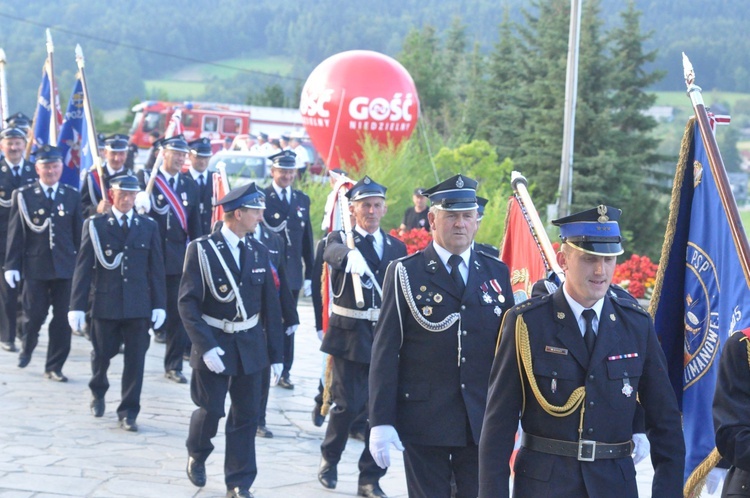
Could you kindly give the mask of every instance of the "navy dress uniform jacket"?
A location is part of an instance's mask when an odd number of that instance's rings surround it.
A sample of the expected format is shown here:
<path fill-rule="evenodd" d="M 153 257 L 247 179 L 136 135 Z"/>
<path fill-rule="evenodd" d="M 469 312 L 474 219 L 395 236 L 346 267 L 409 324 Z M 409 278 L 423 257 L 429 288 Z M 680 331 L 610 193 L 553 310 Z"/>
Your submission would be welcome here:
<path fill-rule="evenodd" d="M 198 209 L 201 227 L 201 234 L 204 235 L 211 233 L 211 221 L 213 213 L 213 206 L 212 202 L 213 198 L 213 175 L 211 171 L 206 170 L 203 174 L 205 182 L 205 185 L 202 189 L 195 179 L 188 173 L 185 175 L 190 177 L 195 182 L 198 192 L 199 205 Z"/>
<path fill-rule="evenodd" d="M 279 299 L 272 275 L 268 250 L 255 240 L 251 240 L 241 272 L 219 231 L 189 243 L 184 272 L 181 279 L 178 305 L 181 318 L 192 342 L 190 364 L 193 369 L 208 370 L 202 357 L 204 353 L 218 346 L 226 352 L 222 357 L 226 370 L 221 374 L 231 376 L 258 372 L 271 363 L 281 363 L 283 335 Z M 225 272 L 213 249 L 209 246 L 209 239 L 215 243 L 238 286 L 248 317 L 260 313 L 260 320 L 253 329 L 236 333 L 227 333 L 206 323 L 202 318 L 203 314 L 219 319 L 240 321 L 235 298 L 221 303 L 233 291 Z M 199 248 L 203 250 L 212 276 L 212 282 L 205 281 L 199 260 L 202 253 Z"/>
<path fill-rule="evenodd" d="M 681 498 L 685 450 L 677 402 L 666 372 L 666 362 L 654 331 L 653 322 L 647 312 L 629 300 L 615 300 L 605 296 L 598 328 L 595 348 L 590 359 L 577 322 L 560 287 L 554 294 L 531 299 L 512 309 L 504 319 L 501 338 L 492 371 L 480 448 L 480 497 L 508 497 L 509 463 L 520 412 L 523 432 L 540 437 L 577 442 L 579 438 L 580 408 L 566 417 L 553 417 L 543 410 L 530 388 L 526 372 L 521 377 L 516 352 L 516 325 L 521 316 L 527 327 L 535 380 L 544 398 L 553 405 L 564 405 L 575 389 L 585 385 L 583 432 L 580 438 L 605 443 L 620 443 L 631 441 L 637 398 L 644 408 L 646 432 L 651 444 L 651 459 L 655 469 L 652 496 Z M 638 497 L 632 457 L 582 462 L 574 457 L 564 457 L 530 450 L 522 447 L 515 460 L 514 496 L 554 497 L 559 496 L 603 496 Z"/>
<path fill-rule="evenodd" d="M 472 250 L 469 274 L 463 296 L 459 296 L 457 287 L 431 244 L 426 249 L 400 260 L 408 276 L 408 286 L 414 301 L 412 310 L 404 295 L 400 278 L 396 278 L 397 262 L 393 262 L 387 270 L 383 288 L 383 308 L 375 330 L 369 381 L 370 397 L 370 426 L 393 425 L 404 442 L 432 446 L 466 446 L 469 441 L 479 442 L 485 408 L 489 375 L 503 314 L 514 304 L 508 267 L 498 259 Z M 453 313 L 460 313 L 460 320 L 441 332 L 428 331 L 414 318 L 415 311 L 421 319 L 437 324 Z M 500 286 L 500 293 L 491 286 L 493 279 Z"/>
<path fill-rule="evenodd" d="M 76 264 L 71 297 L 71 310 L 87 310 L 90 293 L 93 297 L 92 317 L 109 320 L 144 318 L 150 320 L 152 309 L 166 309 L 165 273 L 158 226 L 150 217 L 134 214 L 126 237 L 115 215 L 110 211 L 90 217 L 84 224 L 82 243 Z M 102 256 L 107 264 L 111 264 L 122 253 L 121 264 L 112 270 L 105 269 L 95 255 L 94 242 L 91 233 L 92 224 L 95 229 Z"/>
<path fill-rule="evenodd" d="M 301 191 L 292 189 L 288 210 L 271 185 L 264 190 L 266 197 L 266 208 L 264 212 L 264 220 L 268 227 L 274 229 L 278 227 L 286 220 L 286 228 L 278 232 L 286 242 L 286 268 L 288 280 L 292 291 L 297 291 L 302 288 L 304 279 L 311 279 L 314 254 L 312 226 L 310 220 L 310 198 Z"/>
<path fill-rule="evenodd" d="M 0 240 L 7 237 L 13 192 L 22 186 L 36 182 L 37 176 L 33 163 L 25 160 L 22 161 L 19 177 L 15 177 L 9 164 L 4 157 L 0 162 Z M 4 264 L 6 249 L 6 243 L 0 243 L 0 265 Z"/>
<path fill-rule="evenodd" d="M 347 317 L 332 313 L 329 320 L 329 325 L 320 348 L 323 352 L 355 362 L 369 364 L 371 359 L 374 327 L 376 323 L 368 320 Z M 344 272 L 347 262 L 347 256 L 350 250 L 342 241 L 344 234 L 337 231 L 329 234 L 323 256 L 324 261 L 329 265 L 333 303 L 348 309 L 356 310 L 360 309 L 356 305 L 351 274 Z M 406 256 L 406 247 L 403 242 L 386 234 L 380 229 L 383 240 L 383 257 L 379 260 L 371 244 L 358 233 L 354 232 L 355 247 L 360 251 L 377 281 L 378 285 L 382 287 L 386 269 L 392 260 Z M 370 283 L 368 288 L 363 288 L 364 305 L 362 309 L 381 308 L 381 298 L 374 286 Z M 362 276 L 363 285 L 368 285 L 369 277 Z"/>
<path fill-rule="evenodd" d="M 169 206 L 168 201 L 155 185 L 152 195 L 152 208 L 148 215 L 158 223 L 163 243 L 162 246 L 164 255 L 166 275 L 178 275 L 182 274 L 187 245 L 190 240 L 195 240 L 203 234 L 201 226 L 199 211 L 199 201 L 198 186 L 189 174 L 180 173 L 175 184 L 175 194 L 181 202 L 187 216 L 187 233 L 183 229 L 173 209 L 169 207 L 165 214 L 158 214 L 154 208 L 161 209 Z M 144 189 L 148 180 L 142 169 L 138 174 L 142 189 Z M 166 179 L 160 171 L 158 174 L 166 181 Z"/>
<path fill-rule="evenodd" d="M 268 250 L 271 263 L 276 271 L 279 280 L 278 285 L 278 289 L 284 330 L 293 325 L 299 325 L 299 318 L 297 310 L 296 301 L 291 292 L 286 271 L 286 246 L 281 236 L 270 231 L 260 223 L 261 229 L 260 241 Z"/>
<path fill-rule="evenodd" d="M 713 403 L 713 412 L 716 447 L 723 458 L 733 466 L 726 478 L 722 496 L 750 496 L 750 417 L 750 367 L 748 357 L 748 339 L 744 333 L 736 332 L 726 340 L 720 360 L 718 377 Z"/>
<path fill-rule="evenodd" d="M 72 279 L 74 270 L 76 257 L 80 245 L 82 222 L 80 199 L 78 191 L 69 186 L 59 183 L 51 208 L 47 197 L 39 181 L 20 188 L 16 191 L 11 208 L 9 224 L 5 266 L 6 270 L 20 270 L 22 278 L 29 278 L 39 280 Z M 30 221 L 35 225 L 43 225 L 48 218 L 50 225 L 38 234 L 26 225 L 19 210 L 20 198 L 24 201 Z"/>

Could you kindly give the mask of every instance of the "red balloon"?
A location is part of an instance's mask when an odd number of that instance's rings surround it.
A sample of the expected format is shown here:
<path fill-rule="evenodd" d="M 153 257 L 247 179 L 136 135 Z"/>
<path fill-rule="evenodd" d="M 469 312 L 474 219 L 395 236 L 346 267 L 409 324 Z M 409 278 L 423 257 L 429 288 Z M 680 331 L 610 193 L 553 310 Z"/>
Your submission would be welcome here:
<path fill-rule="evenodd" d="M 416 125 L 419 109 L 417 92 L 412 78 L 401 64 L 388 56 L 373 51 L 358 50 L 339 53 L 326 59 L 313 70 L 303 87 L 300 103 L 300 109 L 304 125 L 311 140 L 329 168 L 335 168 L 344 163 L 354 167 L 361 156 L 361 143 L 366 133 L 385 146 L 390 141 L 396 145 L 410 136 Z"/>

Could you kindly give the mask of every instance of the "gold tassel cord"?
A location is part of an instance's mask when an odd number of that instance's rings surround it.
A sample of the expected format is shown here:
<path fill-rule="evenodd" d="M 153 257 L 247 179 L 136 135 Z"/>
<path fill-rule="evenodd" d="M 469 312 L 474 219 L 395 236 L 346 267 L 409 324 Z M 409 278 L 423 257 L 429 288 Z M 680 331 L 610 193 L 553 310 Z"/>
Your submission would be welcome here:
<path fill-rule="evenodd" d="M 683 490 L 683 494 L 684 498 L 699 498 L 705 485 L 706 479 L 711 470 L 718 464 L 722 457 L 721 456 L 715 447 L 709 454 L 693 471 L 687 480 Z"/>
<path fill-rule="evenodd" d="M 528 329 L 522 316 L 518 316 L 516 324 L 516 339 L 517 353 L 523 365 L 524 371 L 529 382 L 529 385 L 537 401 L 545 412 L 555 417 L 563 417 L 568 416 L 575 412 L 582 404 L 585 398 L 585 386 L 581 386 L 572 392 L 567 402 L 562 406 L 553 405 L 544 398 L 537 384 L 533 371 L 531 350 L 530 346 Z"/>

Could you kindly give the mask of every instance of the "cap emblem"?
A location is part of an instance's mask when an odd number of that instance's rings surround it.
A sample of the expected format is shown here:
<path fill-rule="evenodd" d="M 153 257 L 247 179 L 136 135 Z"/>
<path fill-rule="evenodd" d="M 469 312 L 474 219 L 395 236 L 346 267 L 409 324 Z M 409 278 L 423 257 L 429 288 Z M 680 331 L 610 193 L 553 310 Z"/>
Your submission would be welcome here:
<path fill-rule="evenodd" d="M 461 176 L 459 176 L 456 181 L 456 187 L 460 189 L 461 188 L 463 188 L 464 184 L 464 182 Z"/>
<path fill-rule="evenodd" d="M 597 213 L 599 214 L 598 221 L 600 223 L 605 223 L 609 221 L 609 217 L 607 215 L 607 206 L 603 205 L 599 205 L 597 208 Z"/>

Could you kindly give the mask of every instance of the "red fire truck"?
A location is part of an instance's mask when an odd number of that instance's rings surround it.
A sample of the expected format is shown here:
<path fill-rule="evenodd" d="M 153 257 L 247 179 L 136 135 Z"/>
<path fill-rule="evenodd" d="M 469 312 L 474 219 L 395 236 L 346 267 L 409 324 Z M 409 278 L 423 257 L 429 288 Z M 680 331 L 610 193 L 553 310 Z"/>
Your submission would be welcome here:
<path fill-rule="evenodd" d="M 279 108 L 230 104 L 195 102 L 182 102 L 146 101 L 133 106 L 134 118 L 130 131 L 131 142 L 142 148 L 149 148 L 151 144 L 150 135 L 154 130 L 163 135 L 172 113 L 177 109 L 182 109 L 182 123 L 185 136 L 188 141 L 203 137 L 207 137 L 213 140 L 233 138 L 241 134 L 265 132 L 271 136 L 287 133 L 298 133 L 303 131 L 302 117 L 298 109 Z"/>

